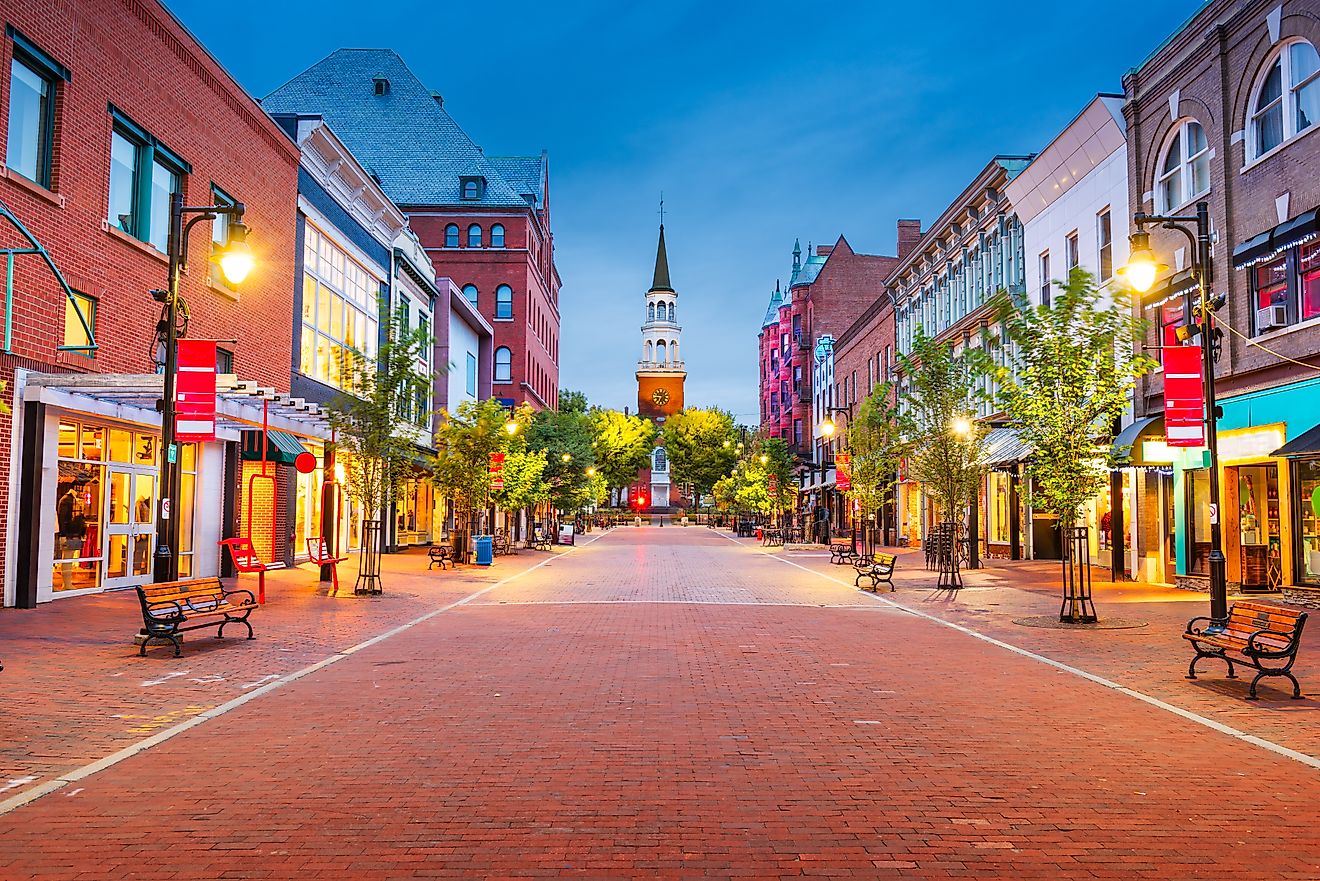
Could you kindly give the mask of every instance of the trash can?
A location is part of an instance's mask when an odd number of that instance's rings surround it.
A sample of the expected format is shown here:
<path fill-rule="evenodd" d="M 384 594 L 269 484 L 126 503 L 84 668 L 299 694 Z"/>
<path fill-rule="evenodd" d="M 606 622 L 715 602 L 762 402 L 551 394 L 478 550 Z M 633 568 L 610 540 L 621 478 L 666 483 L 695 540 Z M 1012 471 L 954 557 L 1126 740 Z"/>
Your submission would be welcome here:
<path fill-rule="evenodd" d="M 475 536 L 474 542 L 475 552 L 475 563 L 478 565 L 488 566 L 492 564 L 493 560 L 493 547 L 492 536 L 488 535 Z"/>

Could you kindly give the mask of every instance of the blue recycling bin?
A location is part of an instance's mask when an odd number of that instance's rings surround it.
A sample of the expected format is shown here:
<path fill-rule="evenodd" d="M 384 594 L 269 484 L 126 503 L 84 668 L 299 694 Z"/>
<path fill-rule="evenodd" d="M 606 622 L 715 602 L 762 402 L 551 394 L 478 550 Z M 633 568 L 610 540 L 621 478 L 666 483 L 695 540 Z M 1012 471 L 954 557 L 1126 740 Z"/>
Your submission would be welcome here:
<path fill-rule="evenodd" d="M 493 541 L 492 536 L 488 535 L 475 536 L 474 542 L 475 552 L 475 562 L 477 565 L 488 566 L 493 564 Z"/>

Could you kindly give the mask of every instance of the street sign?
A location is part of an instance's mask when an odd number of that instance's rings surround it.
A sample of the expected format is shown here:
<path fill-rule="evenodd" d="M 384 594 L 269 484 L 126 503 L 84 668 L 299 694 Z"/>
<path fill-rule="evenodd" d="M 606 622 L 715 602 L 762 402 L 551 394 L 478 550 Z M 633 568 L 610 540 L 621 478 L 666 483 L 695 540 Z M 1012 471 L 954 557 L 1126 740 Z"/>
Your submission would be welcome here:
<path fill-rule="evenodd" d="M 768 490 L 772 495 L 777 493 L 779 487 L 777 475 L 773 474 L 768 476 Z"/>
<path fill-rule="evenodd" d="M 1170 447 L 1202 447 L 1206 444 L 1204 416 L 1205 407 L 1202 350 L 1199 345 L 1164 347 L 1163 352 L 1166 444 Z"/>
<path fill-rule="evenodd" d="M 491 479 L 490 486 L 491 491 L 501 491 L 504 489 L 505 485 L 503 478 L 496 477 Z"/>
<path fill-rule="evenodd" d="M 170 512 L 171 506 L 169 498 L 161 498 L 160 503 L 160 516 L 162 520 L 166 520 L 170 519 Z"/>

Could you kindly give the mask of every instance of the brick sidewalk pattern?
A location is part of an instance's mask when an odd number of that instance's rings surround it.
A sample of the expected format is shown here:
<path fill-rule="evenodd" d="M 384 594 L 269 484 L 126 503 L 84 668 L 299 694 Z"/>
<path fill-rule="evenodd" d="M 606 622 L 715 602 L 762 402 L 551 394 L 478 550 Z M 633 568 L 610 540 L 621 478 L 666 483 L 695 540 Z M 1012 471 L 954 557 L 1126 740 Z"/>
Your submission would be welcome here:
<path fill-rule="evenodd" d="M 829 581 L 849 573 L 820 557 L 763 550 L 701 528 L 630 528 L 613 531 L 473 599 L 4 816 L 0 826 L 0 878 L 639 878 L 1320 879 L 1320 771 Z M 105 721 L 89 708 L 182 687 L 185 701 L 222 685 L 230 696 L 260 670 L 291 670 L 515 572 L 423 574 L 391 560 L 385 603 L 291 595 L 294 578 L 264 613 L 258 641 L 229 640 L 203 652 L 190 640 L 184 659 L 135 659 L 117 630 L 62 627 L 64 698 L 45 700 L 44 747 L 67 761 L 54 742 L 80 739 L 80 720 Z M 1315 644 L 1301 673 L 1308 698 L 1244 704 L 1242 683 L 1182 680 L 1188 654 L 1176 632 L 1202 605 L 1171 600 L 1102 603 L 1152 623 L 1141 630 L 1082 634 L 1018 627 L 1010 619 L 1058 608 L 1041 575 L 1001 568 L 968 577 L 973 589 L 953 598 L 934 597 L 911 555 L 903 555 L 897 601 L 1120 682 L 1252 733 L 1271 729 L 1296 750 L 1317 741 Z M 25 614 L 26 630 L 62 616 L 108 626 L 114 598 L 0 616 L 8 648 L 13 618 Z M 242 674 L 209 684 L 190 682 L 241 665 Z M 289 659 L 277 655 L 283 627 L 296 639 Z M 154 676 L 189 669 L 159 686 L 143 686 L 148 668 Z M 1017 575 L 1028 587 L 989 582 Z M 79 674 L 79 658 L 104 673 Z"/>

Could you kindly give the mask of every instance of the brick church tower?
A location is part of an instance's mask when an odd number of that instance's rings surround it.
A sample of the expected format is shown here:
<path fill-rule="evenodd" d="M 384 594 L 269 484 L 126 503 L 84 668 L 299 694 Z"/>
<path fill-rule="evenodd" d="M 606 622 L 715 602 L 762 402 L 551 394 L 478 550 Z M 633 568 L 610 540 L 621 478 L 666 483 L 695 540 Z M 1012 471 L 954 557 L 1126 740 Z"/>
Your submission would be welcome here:
<path fill-rule="evenodd" d="M 645 321 L 642 327 L 642 356 L 636 372 L 638 387 L 638 413 L 653 420 L 662 431 L 666 418 L 684 407 L 684 384 L 686 375 L 680 349 L 681 329 L 676 316 L 677 294 L 671 285 L 663 225 L 661 222 L 652 286 L 645 296 Z M 667 511 L 679 503 L 677 496 L 672 496 L 667 456 L 662 445 L 653 450 L 651 467 L 639 474 L 637 490 L 644 494 L 649 487 L 648 507 L 657 511 Z"/>

